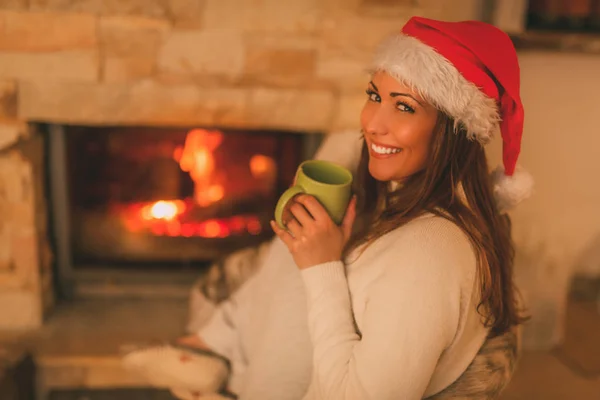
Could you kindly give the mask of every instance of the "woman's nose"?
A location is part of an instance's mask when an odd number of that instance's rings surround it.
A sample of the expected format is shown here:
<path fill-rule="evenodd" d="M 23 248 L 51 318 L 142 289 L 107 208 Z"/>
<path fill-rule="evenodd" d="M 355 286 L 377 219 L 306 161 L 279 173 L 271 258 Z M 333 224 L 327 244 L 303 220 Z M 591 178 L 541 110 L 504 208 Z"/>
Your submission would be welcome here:
<path fill-rule="evenodd" d="M 365 133 L 372 135 L 384 135 L 388 133 L 387 123 L 387 119 L 384 112 L 380 109 L 369 116 L 364 127 Z"/>

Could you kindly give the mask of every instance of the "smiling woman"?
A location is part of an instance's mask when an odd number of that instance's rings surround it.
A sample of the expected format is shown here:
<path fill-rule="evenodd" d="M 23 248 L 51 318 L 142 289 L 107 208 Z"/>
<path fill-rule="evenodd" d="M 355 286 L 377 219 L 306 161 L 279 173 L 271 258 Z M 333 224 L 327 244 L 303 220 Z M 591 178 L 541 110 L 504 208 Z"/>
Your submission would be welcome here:
<path fill-rule="evenodd" d="M 509 37 L 492 26 L 477 22 L 449 23 L 413 17 L 400 33 L 385 40 L 376 54 L 361 118 L 364 141 L 356 182 L 357 202 L 351 202 L 341 226 L 334 225 L 319 203 L 309 196 L 299 196 L 297 201 L 305 207 L 291 207 L 295 218 L 287 226 L 288 230 L 273 228 L 291 253 L 303 277 L 309 304 L 308 322 L 313 344 L 313 379 L 306 398 L 345 398 L 410 399 L 433 395 L 451 384 L 467 367 L 486 338 L 504 334 L 524 320 L 517 303 L 512 278 L 513 251 L 509 221 L 500 208 L 519 200 L 531 180 L 514 173 L 523 126 L 523 110 L 519 96 L 518 60 Z M 498 130 L 504 139 L 504 170 L 499 174 L 505 185 L 491 181 L 483 145 Z M 399 343 L 393 350 L 381 344 Z"/>

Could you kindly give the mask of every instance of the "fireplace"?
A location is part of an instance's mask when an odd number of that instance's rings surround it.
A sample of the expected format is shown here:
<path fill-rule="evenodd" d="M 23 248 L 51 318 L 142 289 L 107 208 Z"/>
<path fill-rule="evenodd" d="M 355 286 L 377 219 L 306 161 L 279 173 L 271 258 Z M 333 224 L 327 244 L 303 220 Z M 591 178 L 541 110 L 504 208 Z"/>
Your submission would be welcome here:
<path fill-rule="evenodd" d="M 123 271 L 198 271 L 220 258 L 236 250 L 261 243 L 273 236 L 269 224 L 278 196 L 292 182 L 297 165 L 310 156 L 319 143 L 320 135 L 270 130 L 240 130 L 199 127 L 105 127 L 53 125 L 49 127 L 51 196 L 53 200 L 57 251 L 71 272 L 108 269 Z"/>

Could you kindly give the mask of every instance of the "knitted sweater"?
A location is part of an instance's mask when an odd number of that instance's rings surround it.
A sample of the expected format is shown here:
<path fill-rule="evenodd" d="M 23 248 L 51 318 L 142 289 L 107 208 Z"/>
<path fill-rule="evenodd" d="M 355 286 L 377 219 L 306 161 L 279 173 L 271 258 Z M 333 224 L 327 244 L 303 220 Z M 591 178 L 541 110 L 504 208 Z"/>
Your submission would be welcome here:
<path fill-rule="evenodd" d="M 479 298 L 475 253 L 467 237 L 455 224 L 439 216 L 425 215 L 377 240 L 355 259 L 323 264 L 299 271 L 285 247 L 276 239 L 261 270 L 228 301 L 222 304 L 215 316 L 199 333 L 209 346 L 232 360 L 233 373 L 231 385 L 241 400 L 356 399 L 420 399 L 437 393 L 455 381 L 467 367 L 484 341 L 488 332 L 476 311 Z"/>

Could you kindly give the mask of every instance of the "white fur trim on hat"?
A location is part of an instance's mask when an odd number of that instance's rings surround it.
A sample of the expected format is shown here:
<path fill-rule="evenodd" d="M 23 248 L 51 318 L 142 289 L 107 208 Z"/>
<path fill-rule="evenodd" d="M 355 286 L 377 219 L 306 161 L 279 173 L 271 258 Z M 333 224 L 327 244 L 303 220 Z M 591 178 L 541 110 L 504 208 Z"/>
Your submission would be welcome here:
<path fill-rule="evenodd" d="M 523 169 L 518 167 L 512 176 L 504 175 L 504 167 L 499 167 L 492 172 L 493 190 L 497 206 L 500 212 L 503 213 L 511 209 L 531 195 L 533 191 L 534 181 L 532 175 Z"/>
<path fill-rule="evenodd" d="M 464 78 L 455 66 L 431 47 L 412 37 L 399 33 L 391 36 L 383 41 L 376 52 L 372 65 L 371 72 L 384 71 L 413 89 L 434 106 L 455 119 L 456 123 L 461 125 L 466 129 L 468 137 L 485 144 L 499 129 L 500 116 L 496 101 L 483 93 L 476 85 Z"/>

